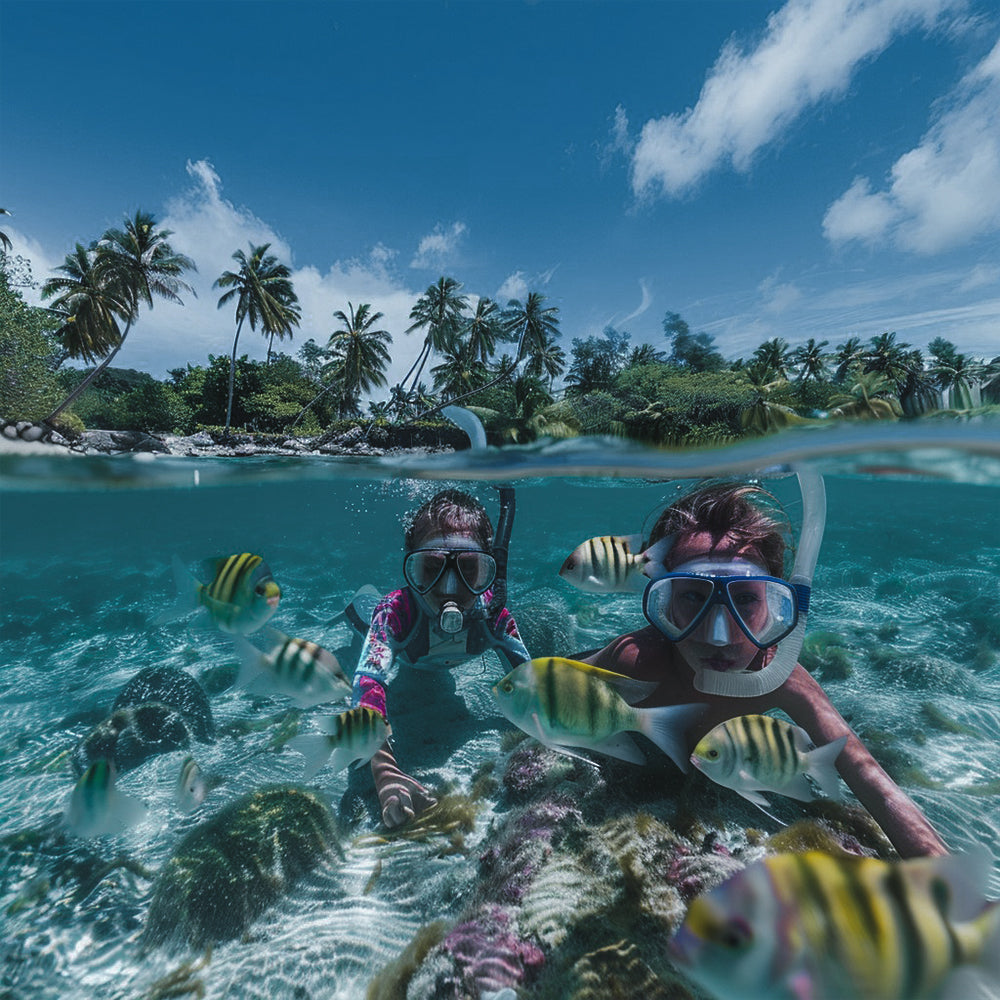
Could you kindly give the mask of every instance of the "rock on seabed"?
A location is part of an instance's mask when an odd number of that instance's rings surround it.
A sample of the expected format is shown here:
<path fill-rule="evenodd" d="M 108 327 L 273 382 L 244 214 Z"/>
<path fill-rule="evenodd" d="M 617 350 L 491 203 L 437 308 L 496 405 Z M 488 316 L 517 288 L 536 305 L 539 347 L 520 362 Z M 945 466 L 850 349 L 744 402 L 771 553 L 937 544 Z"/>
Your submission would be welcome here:
<path fill-rule="evenodd" d="M 231 803 L 183 838 L 157 878 L 142 940 L 143 946 L 184 945 L 200 948 L 241 935 L 263 911 L 328 856 L 338 843 L 336 825 L 329 806 L 315 793 L 299 786 L 279 785 L 260 788 Z"/>

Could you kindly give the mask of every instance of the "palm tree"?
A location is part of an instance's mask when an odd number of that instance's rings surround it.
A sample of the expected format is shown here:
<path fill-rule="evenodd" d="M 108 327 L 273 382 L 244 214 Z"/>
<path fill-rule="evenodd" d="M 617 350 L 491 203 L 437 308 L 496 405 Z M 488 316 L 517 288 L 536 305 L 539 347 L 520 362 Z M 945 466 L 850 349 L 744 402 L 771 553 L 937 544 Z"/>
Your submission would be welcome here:
<path fill-rule="evenodd" d="M 826 340 L 816 343 L 814 338 L 810 337 L 806 344 L 796 349 L 793 353 L 793 362 L 799 366 L 798 381 L 803 382 L 812 379 L 823 381 L 827 376 L 826 359 L 821 350 L 830 343 Z"/>
<path fill-rule="evenodd" d="M 81 383 L 45 420 L 52 420 L 81 394 L 111 363 L 123 345 L 142 305 L 153 308 L 154 296 L 181 304 L 180 291 L 194 291 L 180 276 L 187 270 L 197 270 L 193 260 L 174 251 L 168 241 L 173 231 L 156 229 L 156 222 L 152 214 L 137 211 L 132 219 L 126 218 L 122 229 L 109 229 L 97 243 L 91 269 L 98 288 L 108 295 L 107 308 L 125 322 L 125 328 L 105 360 L 90 372 Z"/>
<path fill-rule="evenodd" d="M 865 353 L 863 343 L 860 337 L 852 336 L 844 343 L 838 346 L 832 359 L 837 366 L 834 376 L 834 380 L 839 383 L 844 381 L 851 366 L 861 361 Z"/>
<path fill-rule="evenodd" d="M 864 355 L 864 372 L 880 375 L 892 385 L 893 392 L 897 394 L 906 383 L 912 364 L 909 354 L 910 348 L 909 344 L 895 342 L 896 332 L 886 332 L 871 339 L 869 348 Z"/>
<path fill-rule="evenodd" d="M 264 335 L 291 333 L 291 328 L 298 325 L 301 315 L 290 277 L 290 269 L 268 253 L 270 243 L 254 246 L 251 242 L 249 258 L 242 250 L 235 251 L 231 258 L 240 265 L 238 271 L 225 271 L 214 283 L 213 288 L 229 289 L 218 300 L 218 309 L 236 297 L 236 331 L 230 365 L 225 433 L 230 429 L 238 341 L 244 321 L 249 320 L 251 329 L 255 331 L 259 323 Z"/>
<path fill-rule="evenodd" d="M 952 409 L 961 410 L 973 409 L 973 388 L 986 380 L 989 374 L 989 366 L 973 359 L 967 355 L 956 353 L 949 359 L 951 363 L 941 360 L 933 366 L 932 373 L 934 378 Z"/>
<path fill-rule="evenodd" d="M 339 309 L 332 314 L 343 326 L 332 333 L 327 346 L 333 359 L 341 365 L 344 387 L 341 417 L 348 399 L 354 401 L 350 408 L 356 412 L 360 395 L 377 386 L 386 386 L 385 370 L 391 358 L 386 345 L 392 343 L 392 337 L 387 331 L 373 328 L 384 317 L 380 311 L 372 313 L 370 303 L 361 303 L 355 312 L 352 303 L 348 302 L 348 314 Z"/>
<path fill-rule="evenodd" d="M 660 364 L 665 363 L 666 357 L 663 352 L 658 350 L 651 343 L 642 343 L 634 347 L 628 357 L 625 364 L 626 368 L 642 365 L 651 364 Z"/>
<path fill-rule="evenodd" d="M 793 363 L 793 352 L 783 338 L 774 338 L 763 343 L 753 352 L 752 361 L 761 363 L 769 367 L 777 375 L 787 379 L 790 367 Z"/>
<path fill-rule="evenodd" d="M 51 278 L 42 286 L 42 298 L 57 296 L 52 303 L 51 310 L 65 317 L 65 322 L 55 332 L 70 356 L 94 364 L 119 346 L 122 339 L 117 317 L 127 313 L 127 308 L 102 281 L 95 264 L 95 251 L 77 243 L 73 254 L 67 255 L 64 263 L 56 268 L 63 275 Z"/>
<path fill-rule="evenodd" d="M 0 231 L 0 248 L 5 252 L 12 249 L 12 244 L 6 233 Z M 9 216 L 11 214 L 6 208 L 0 208 L 0 215 L 5 215 Z"/>
<path fill-rule="evenodd" d="M 456 344 L 453 348 L 444 352 L 444 359 L 442 363 L 432 368 L 434 388 L 450 398 L 478 389 L 488 380 L 488 373 L 485 363 L 475 356 L 464 346 Z"/>
<path fill-rule="evenodd" d="M 894 385 L 889 379 L 879 373 L 866 371 L 859 374 L 856 382 L 849 391 L 847 400 L 839 406 L 830 409 L 829 414 L 834 417 L 857 417 L 873 419 L 897 419 L 902 411 L 894 395 Z"/>
<path fill-rule="evenodd" d="M 468 305 L 466 297 L 460 294 L 462 284 L 452 278 L 441 276 L 437 283 L 428 287 L 423 295 L 418 299 L 410 313 L 411 326 L 407 328 L 406 333 L 426 327 L 427 331 L 422 350 L 401 383 L 404 387 L 412 375 L 414 385 L 418 382 L 426 362 L 432 350 L 443 352 L 449 348 L 462 326 L 462 314 Z"/>
<path fill-rule="evenodd" d="M 505 316 L 508 333 L 517 334 L 517 349 L 515 353 L 515 364 L 519 363 L 525 356 L 533 354 L 543 349 L 548 341 L 558 338 L 559 332 L 558 307 L 543 308 L 545 296 L 537 292 L 530 292 L 524 302 L 511 299 L 505 311 Z"/>
<path fill-rule="evenodd" d="M 462 331 L 466 338 L 466 344 L 470 356 L 486 364 L 494 352 L 497 340 L 502 335 L 502 321 L 501 312 L 497 303 L 488 298 L 479 298 L 474 314 L 466 320 Z"/>
<path fill-rule="evenodd" d="M 549 390 L 551 394 L 555 377 L 562 375 L 566 368 L 566 354 L 554 338 L 547 340 L 542 347 L 534 352 L 525 370 L 526 375 L 538 377 L 547 376 Z"/>

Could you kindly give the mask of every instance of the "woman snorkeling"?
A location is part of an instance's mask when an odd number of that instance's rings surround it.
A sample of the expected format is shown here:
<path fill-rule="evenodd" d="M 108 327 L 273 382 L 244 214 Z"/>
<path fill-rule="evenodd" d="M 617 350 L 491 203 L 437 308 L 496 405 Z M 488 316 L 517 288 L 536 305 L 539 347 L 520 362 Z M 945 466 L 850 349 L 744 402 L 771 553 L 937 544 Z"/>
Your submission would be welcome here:
<path fill-rule="evenodd" d="M 924 815 L 875 760 L 830 701 L 820 685 L 797 661 L 808 611 L 809 587 L 823 529 L 825 502 L 821 480 L 800 475 L 804 501 L 803 530 L 791 580 L 783 579 L 786 528 L 761 505 L 770 495 L 757 486 L 728 484 L 712 486 L 687 495 L 663 511 L 652 529 L 649 546 L 667 538 L 669 547 L 662 560 L 666 572 L 653 572 L 642 599 L 648 627 L 619 636 L 584 660 L 599 667 L 660 685 L 643 706 L 703 702 L 707 711 L 687 730 L 692 748 L 713 727 L 736 717 L 779 709 L 804 730 L 817 747 L 847 737 L 836 763 L 841 776 L 903 857 L 946 854 L 947 848 Z"/>
<path fill-rule="evenodd" d="M 387 689 L 401 665 L 427 671 L 447 670 L 472 657 L 494 648 L 512 667 L 530 658 L 518 633 L 515 620 L 506 607 L 506 551 L 513 512 L 513 490 L 501 491 L 501 513 L 496 540 L 485 508 L 474 497 L 460 490 L 441 490 L 418 509 L 406 533 L 403 566 L 405 586 L 384 596 L 375 606 L 353 681 L 352 705 L 373 708 L 387 718 Z M 399 767 L 388 742 L 372 757 L 371 768 L 385 825 L 398 826 L 435 803 L 427 789 Z"/>

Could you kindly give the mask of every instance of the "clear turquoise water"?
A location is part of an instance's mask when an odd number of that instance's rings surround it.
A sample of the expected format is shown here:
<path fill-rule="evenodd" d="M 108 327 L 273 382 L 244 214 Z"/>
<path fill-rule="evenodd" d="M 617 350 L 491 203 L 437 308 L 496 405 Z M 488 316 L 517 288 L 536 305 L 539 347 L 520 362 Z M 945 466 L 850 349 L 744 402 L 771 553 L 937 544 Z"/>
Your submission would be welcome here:
<path fill-rule="evenodd" d="M 557 630 L 573 651 L 593 647 L 642 621 L 635 595 L 595 596 L 575 591 L 556 576 L 565 554 L 592 534 L 639 532 L 683 484 L 702 476 L 770 470 L 768 484 L 796 516 L 799 500 L 794 478 L 780 473 L 790 463 L 807 464 L 825 474 L 829 515 L 815 582 L 810 632 L 835 631 L 848 649 L 853 673 L 823 686 L 857 731 L 885 731 L 895 760 L 908 763 L 906 788 L 954 849 L 982 843 L 995 853 L 991 896 L 1000 894 L 1000 618 L 1000 437 L 995 428 L 966 425 L 943 431 L 789 437 L 751 447 L 679 457 L 598 441 L 497 453 L 359 463 L 340 460 L 213 460 L 0 456 L 0 596 L 0 838 L 37 827 L 59 814 L 74 782 L 63 754 L 106 712 L 124 683 L 145 666 L 168 664 L 196 673 L 234 660 L 230 640 L 189 620 L 153 628 L 148 622 L 173 599 L 172 556 L 189 564 L 233 550 L 262 553 L 285 591 L 272 625 L 336 649 L 348 640 L 346 627 L 326 625 L 359 585 L 370 582 L 385 591 L 399 584 L 402 517 L 445 483 L 472 490 L 496 512 L 495 481 L 515 481 L 518 507 L 511 549 L 509 603 L 525 629 Z M 226 802 L 266 782 L 299 780 L 302 758 L 269 750 L 273 728 L 194 746 L 201 767 L 226 779 L 192 817 L 176 811 L 172 792 L 184 751 L 156 757 L 122 776 L 121 788 L 145 800 L 150 818 L 123 835 L 86 844 L 70 839 L 53 852 L 20 852 L 0 875 L 0 998 L 137 997 L 178 964 L 177 956 L 138 953 L 136 942 L 149 904 L 150 882 L 118 868 L 81 897 L 57 872 L 88 848 L 107 860 L 123 853 L 155 871 L 187 830 Z M 476 870 L 477 847 L 496 814 L 487 802 L 464 854 L 444 854 L 428 843 L 345 841 L 346 857 L 306 880 L 258 920 L 247 939 L 219 945 L 201 976 L 209 997 L 361 997 L 373 971 L 397 956 L 423 923 L 456 916 Z M 447 780 L 463 791 L 482 760 L 497 755 L 508 724 L 493 708 L 488 687 L 505 670 L 489 655 L 454 671 L 455 699 L 428 686 L 418 689 L 396 724 L 400 759 L 431 785 Z M 217 726 L 282 714 L 290 703 L 230 688 L 211 699 Z M 347 774 L 320 773 L 313 784 L 336 805 L 347 785 Z M 928 702 L 966 729 L 947 733 L 927 719 Z"/>

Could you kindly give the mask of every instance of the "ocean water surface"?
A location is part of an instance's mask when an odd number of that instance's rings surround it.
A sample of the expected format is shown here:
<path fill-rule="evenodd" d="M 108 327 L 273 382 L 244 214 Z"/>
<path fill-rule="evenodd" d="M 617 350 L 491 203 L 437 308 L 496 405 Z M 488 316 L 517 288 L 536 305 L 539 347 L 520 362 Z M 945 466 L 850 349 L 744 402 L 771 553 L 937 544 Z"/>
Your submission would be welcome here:
<path fill-rule="evenodd" d="M 284 591 L 272 626 L 335 650 L 349 644 L 349 627 L 330 623 L 363 583 L 385 592 L 400 585 L 404 517 L 445 484 L 475 492 L 496 520 L 498 482 L 514 483 L 518 505 L 510 548 L 509 602 L 532 654 L 573 654 L 643 624 L 638 594 L 594 595 L 576 591 L 556 575 L 566 555 L 588 536 L 641 532 L 678 493 L 703 477 L 758 477 L 782 500 L 795 524 L 801 504 L 793 468 L 809 467 L 824 476 L 829 510 L 808 623 L 814 650 L 839 650 L 820 678 L 832 701 L 956 851 L 981 844 L 994 855 L 988 895 L 1000 893 L 1000 437 L 995 428 L 960 424 L 956 430 L 786 437 L 747 448 L 677 455 L 601 441 L 395 460 L 95 458 L 0 455 L 0 764 L 0 997 L 14 999 L 178 997 L 363 998 L 377 972 L 396 960 L 429 924 L 460 922 L 482 878 L 489 844 L 511 807 L 500 780 L 480 781 L 511 752 L 510 725 L 493 705 L 489 687 L 507 671 L 491 653 L 470 661 L 443 680 L 431 674 L 401 688 L 392 709 L 398 760 L 424 783 L 464 805 L 463 819 L 412 838 L 386 835 L 374 813 L 368 772 L 322 770 L 306 785 L 330 805 L 340 825 L 335 848 L 305 876 L 285 887 L 239 935 L 206 948 L 149 946 L 143 938 L 159 873 L 184 836 L 241 796 L 267 786 L 301 783 L 302 759 L 285 741 L 318 710 L 297 711 L 287 698 L 228 684 L 236 658 L 232 640 L 197 616 L 160 625 L 150 624 L 174 600 L 173 557 L 193 570 L 205 558 L 236 552 L 261 553 Z M 71 752 L 110 712 L 118 692 L 143 668 L 178 667 L 207 689 L 218 738 L 156 755 L 119 776 L 119 787 L 148 806 L 146 819 L 119 835 L 83 840 L 67 832 L 61 816 L 74 783 Z M 727 792 L 716 825 L 731 851 L 746 851 L 748 826 L 774 832 L 779 826 Z M 514 996 L 559 996 L 559 986 L 539 968 L 562 938 L 550 927 L 530 959 L 522 948 Z M 416 975 L 382 997 L 487 996 L 505 981 L 483 974 L 459 991 L 448 979 Z M 173 789 L 187 754 L 218 782 L 195 812 L 179 811 Z M 790 802 L 778 814 L 785 823 L 801 818 L 800 806 Z M 563 919 L 554 899 L 550 923 Z M 670 802 L 655 805 L 669 819 Z"/>

